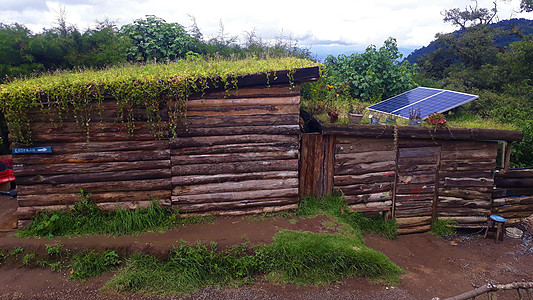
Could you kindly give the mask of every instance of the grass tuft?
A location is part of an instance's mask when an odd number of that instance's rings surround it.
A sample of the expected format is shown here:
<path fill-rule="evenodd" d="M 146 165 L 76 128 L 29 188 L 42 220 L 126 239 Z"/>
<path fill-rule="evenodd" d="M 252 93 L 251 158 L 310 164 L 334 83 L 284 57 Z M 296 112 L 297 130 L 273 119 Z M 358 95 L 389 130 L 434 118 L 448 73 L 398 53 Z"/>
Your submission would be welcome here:
<path fill-rule="evenodd" d="M 71 262 L 71 274 L 70 278 L 76 280 L 84 280 L 96 276 L 100 275 L 119 265 L 121 262 L 118 255 L 115 251 L 108 251 L 101 253 L 92 250 L 87 252 L 79 253 L 73 256 Z"/>
<path fill-rule="evenodd" d="M 454 227 L 458 223 L 454 220 L 450 219 L 436 219 L 431 225 L 431 227 L 429 233 L 439 238 L 440 238 L 453 235 L 457 232 L 456 231 Z"/>

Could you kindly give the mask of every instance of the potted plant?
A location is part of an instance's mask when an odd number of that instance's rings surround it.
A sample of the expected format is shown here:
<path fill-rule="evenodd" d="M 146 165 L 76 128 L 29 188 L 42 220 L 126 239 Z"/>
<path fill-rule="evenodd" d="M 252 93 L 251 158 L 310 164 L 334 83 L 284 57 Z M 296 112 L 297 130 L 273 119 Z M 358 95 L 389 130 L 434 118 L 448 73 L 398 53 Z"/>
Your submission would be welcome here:
<path fill-rule="evenodd" d="M 330 123 L 334 123 L 338 120 L 339 116 L 339 112 L 337 108 L 332 108 L 328 113 L 328 115 L 330 119 Z"/>
<path fill-rule="evenodd" d="M 419 108 L 413 109 L 415 108 L 410 108 L 409 111 L 409 125 L 412 126 L 417 126 L 421 124 L 422 124 L 421 111 L 421 109 Z"/>
<path fill-rule="evenodd" d="M 446 118 L 445 118 L 444 114 L 435 112 L 431 114 L 427 117 L 427 119 L 428 123 L 433 126 L 437 127 L 438 126 L 445 126 L 446 122 Z"/>
<path fill-rule="evenodd" d="M 358 103 L 350 103 L 349 107 L 348 116 L 348 117 L 350 124 L 359 124 L 361 121 L 363 117 L 363 111 L 365 107 L 362 103 L 356 102 Z"/>

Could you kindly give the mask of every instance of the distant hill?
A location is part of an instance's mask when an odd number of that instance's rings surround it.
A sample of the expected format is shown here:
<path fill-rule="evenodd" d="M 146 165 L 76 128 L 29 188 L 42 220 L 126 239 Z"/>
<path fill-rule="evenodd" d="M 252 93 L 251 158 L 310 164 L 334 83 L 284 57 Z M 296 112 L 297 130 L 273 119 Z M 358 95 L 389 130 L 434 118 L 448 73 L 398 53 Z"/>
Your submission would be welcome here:
<path fill-rule="evenodd" d="M 514 42 L 522 40 L 519 35 L 513 33 L 514 30 L 519 30 L 523 36 L 533 34 L 533 20 L 530 20 L 521 18 L 519 19 L 515 19 L 505 20 L 495 23 L 489 25 L 494 28 L 504 30 L 510 34 L 505 34 L 499 35 L 495 37 L 494 44 L 499 47 L 505 47 Z M 420 57 L 435 50 L 437 45 L 435 41 L 432 41 L 429 45 L 415 50 L 410 54 L 405 59 L 411 63 L 416 63 Z M 458 30 L 453 33 L 458 35 L 462 34 L 464 30 Z"/>

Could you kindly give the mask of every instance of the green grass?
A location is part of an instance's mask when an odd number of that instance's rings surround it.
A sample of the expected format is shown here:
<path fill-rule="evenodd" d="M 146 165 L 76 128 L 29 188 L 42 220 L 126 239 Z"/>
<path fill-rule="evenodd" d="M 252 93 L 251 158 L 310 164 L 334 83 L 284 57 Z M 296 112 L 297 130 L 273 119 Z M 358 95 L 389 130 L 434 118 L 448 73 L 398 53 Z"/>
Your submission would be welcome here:
<path fill-rule="evenodd" d="M 15 234 L 19 237 L 31 237 L 38 236 L 45 237 L 100 234 L 117 235 L 137 234 L 142 232 L 168 229 L 178 225 L 202 222 L 212 222 L 214 217 L 198 217 L 198 216 L 182 218 L 177 211 L 170 208 L 163 207 L 154 200 L 148 208 L 140 208 L 133 210 L 127 210 L 119 208 L 112 211 L 102 211 L 97 206 L 86 199 L 75 204 L 73 211 L 45 212 L 36 216 L 33 221 L 29 226 L 23 228 Z"/>
<path fill-rule="evenodd" d="M 457 224 L 458 223 L 454 220 L 450 219 L 438 219 L 432 223 L 431 226 L 429 233 L 435 236 L 440 238 L 453 235 L 457 232 L 453 226 Z"/>
<path fill-rule="evenodd" d="M 107 272 L 121 263 L 118 254 L 114 251 L 96 252 L 94 249 L 89 251 L 80 253 L 74 255 L 71 260 L 71 274 L 70 278 L 74 280 L 85 280 L 91 277 L 97 276 Z"/>
<path fill-rule="evenodd" d="M 456 127 L 479 128 L 486 128 L 509 130 L 515 130 L 519 129 L 513 124 L 509 123 L 503 123 L 490 119 L 485 119 L 479 116 L 471 114 L 464 112 L 460 112 L 453 115 L 448 115 L 446 125 L 450 127 Z"/>

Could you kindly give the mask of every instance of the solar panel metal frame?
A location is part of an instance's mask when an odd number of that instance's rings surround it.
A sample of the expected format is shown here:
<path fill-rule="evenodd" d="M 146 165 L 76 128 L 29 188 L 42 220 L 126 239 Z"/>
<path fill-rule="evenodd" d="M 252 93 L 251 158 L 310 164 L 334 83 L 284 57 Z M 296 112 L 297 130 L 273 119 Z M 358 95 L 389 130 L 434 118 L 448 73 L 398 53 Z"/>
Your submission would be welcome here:
<path fill-rule="evenodd" d="M 475 95 L 459 92 L 448 90 L 432 88 L 422 87 L 418 87 L 408 91 L 392 97 L 380 102 L 373 105 L 367 108 L 368 110 L 391 115 L 397 116 L 403 118 L 410 119 L 400 114 L 396 114 L 395 112 L 400 111 L 404 109 L 429 100 L 434 97 L 441 95 L 446 92 L 459 95 L 468 96 L 466 100 L 455 103 L 452 105 L 448 106 L 444 109 L 432 111 L 432 112 L 426 115 L 421 115 L 422 119 L 428 118 L 426 117 L 433 112 L 442 113 L 472 101 L 479 98 L 477 95 Z M 399 97 L 406 94 L 417 90 L 418 89 L 429 90 L 438 91 L 438 92 L 429 96 L 420 99 L 414 102 L 397 108 L 390 112 L 372 108 L 374 106 L 379 105 L 385 103 L 389 101 L 393 101 Z"/>

